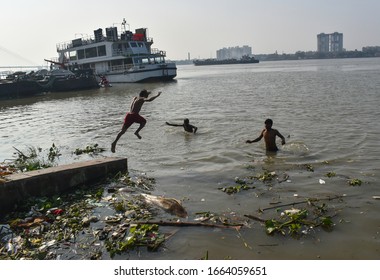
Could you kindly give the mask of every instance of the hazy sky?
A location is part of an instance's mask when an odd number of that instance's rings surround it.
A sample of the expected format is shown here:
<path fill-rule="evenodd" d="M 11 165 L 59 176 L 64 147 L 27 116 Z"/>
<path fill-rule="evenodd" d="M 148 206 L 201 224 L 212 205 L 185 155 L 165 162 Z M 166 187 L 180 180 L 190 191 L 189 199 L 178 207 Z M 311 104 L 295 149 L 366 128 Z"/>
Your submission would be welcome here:
<path fill-rule="evenodd" d="M 348 50 L 360 50 L 364 46 L 380 46 L 380 0 L 229 0 L 146 0 L 142 1 L 118 0 L 99 1 L 77 0 L 58 1 L 54 0 L 42 0 L 34 1 L 26 0 L 6 1 L 1 3 L 0 25 L 1 29 L 0 52 L 0 66 L 17 65 L 44 65 L 44 60 L 56 57 L 56 44 L 72 40 L 84 34 L 92 36 L 95 29 L 117 26 L 119 30 L 124 17 L 132 30 L 142 27 L 148 28 L 148 35 L 154 39 L 154 47 L 166 51 L 169 59 L 187 59 L 188 52 L 192 58 L 216 57 L 216 50 L 227 47 L 250 45 L 254 54 L 273 53 L 293 53 L 297 51 L 317 51 L 317 34 L 339 32 L 344 34 L 344 48 Z"/>

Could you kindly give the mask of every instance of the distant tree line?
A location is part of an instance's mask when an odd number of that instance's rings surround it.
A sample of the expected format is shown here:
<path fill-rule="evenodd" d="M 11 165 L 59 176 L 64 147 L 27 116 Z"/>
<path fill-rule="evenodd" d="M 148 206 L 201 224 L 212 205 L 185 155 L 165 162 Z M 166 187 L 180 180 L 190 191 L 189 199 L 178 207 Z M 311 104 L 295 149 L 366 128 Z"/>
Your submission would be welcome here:
<path fill-rule="evenodd" d="M 285 53 L 279 54 L 276 52 L 272 54 L 260 54 L 254 55 L 255 58 L 261 61 L 291 60 L 316 59 L 322 59 L 345 58 L 363 58 L 376 57 L 380 57 L 380 46 L 372 46 L 370 47 L 363 47 L 361 51 L 356 50 L 352 51 L 332 52 L 327 52 L 305 51 L 298 51 L 293 54 L 287 54 Z M 175 61 L 178 64 L 191 64 L 194 62 L 191 60 L 179 60 Z"/>
<path fill-rule="evenodd" d="M 345 58 L 361 58 L 376 57 L 380 57 L 380 47 L 365 47 L 360 51 L 356 50 L 352 51 L 332 52 L 324 52 L 306 51 L 308 52 L 302 51 L 298 51 L 293 54 L 285 54 L 287 53 L 280 54 L 276 53 L 272 54 L 265 54 L 255 55 L 255 57 L 261 61 L 285 60 L 289 60 L 312 59 L 322 59 Z"/>

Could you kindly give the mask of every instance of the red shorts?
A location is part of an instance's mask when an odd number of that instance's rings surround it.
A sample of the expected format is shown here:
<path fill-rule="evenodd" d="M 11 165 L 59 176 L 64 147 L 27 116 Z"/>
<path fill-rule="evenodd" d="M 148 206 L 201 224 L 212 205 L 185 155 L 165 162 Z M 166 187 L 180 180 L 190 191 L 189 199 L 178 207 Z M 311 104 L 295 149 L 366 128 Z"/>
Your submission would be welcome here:
<path fill-rule="evenodd" d="M 123 128 L 126 129 L 130 127 L 133 123 L 145 124 L 146 123 L 146 119 L 142 117 L 142 116 L 137 113 L 127 113 L 124 120 Z"/>

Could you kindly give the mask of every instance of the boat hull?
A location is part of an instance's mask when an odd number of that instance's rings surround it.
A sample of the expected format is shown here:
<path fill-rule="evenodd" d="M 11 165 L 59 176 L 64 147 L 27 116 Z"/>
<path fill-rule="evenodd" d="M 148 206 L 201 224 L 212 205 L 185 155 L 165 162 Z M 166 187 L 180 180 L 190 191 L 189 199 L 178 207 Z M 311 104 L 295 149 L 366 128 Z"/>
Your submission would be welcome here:
<path fill-rule="evenodd" d="M 151 67 L 147 66 L 139 67 L 134 67 L 130 69 L 125 71 L 104 73 L 100 74 L 106 76 L 107 80 L 111 83 L 134 83 L 154 81 L 169 81 L 175 78 L 177 74 L 177 69 L 174 63 L 168 63 L 163 65 L 154 65 Z"/>
<path fill-rule="evenodd" d="M 74 91 L 75 90 L 84 90 L 98 88 L 100 87 L 98 82 L 95 77 L 73 77 L 75 78 L 59 79 L 55 79 L 49 89 L 49 91 L 54 92 Z"/>
<path fill-rule="evenodd" d="M 42 86 L 35 81 L 31 80 L 18 80 L 20 81 L 16 81 L 5 83 L 0 83 L 0 99 L 8 99 L 25 98 L 34 96 L 43 93 L 45 90 Z"/>

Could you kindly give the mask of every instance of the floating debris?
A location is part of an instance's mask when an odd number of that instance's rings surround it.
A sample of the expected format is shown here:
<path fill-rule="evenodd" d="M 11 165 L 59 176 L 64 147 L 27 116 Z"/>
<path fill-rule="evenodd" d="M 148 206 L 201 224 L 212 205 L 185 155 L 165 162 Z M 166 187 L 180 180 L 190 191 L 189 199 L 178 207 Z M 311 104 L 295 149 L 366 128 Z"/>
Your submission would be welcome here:
<path fill-rule="evenodd" d="M 336 207 L 330 207 L 325 203 L 318 203 L 324 200 L 342 199 L 343 196 L 336 196 L 336 197 L 321 199 L 314 199 L 310 198 L 304 201 L 289 203 L 273 207 L 269 207 L 264 209 L 260 209 L 260 214 L 267 210 L 274 209 L 277 216 L 279 212 L 279 218 L 267 218 L 257 217 L 253 215 L 243 215 L 249 218 L 261 222 L 265 225 L 266 233 L 270 235 L 275 233 L 279 233 L 282 235 L 289 235 L 293 237 L 299 237 L 310 233 L 315 232 L 315 228 L 320 227 L 328 231 L 331 231 L 335 225 L 332 219 L 337 215 L 337 211 Z M 292 208 L 281 211 L 281 208 L 285 206 L 295 205 L 296 204 L 305 204 L 304 208 Z"/>
<path fill-rule="evenodd" d="M 234 194 L 239 192 L 243 190 L 247 190 L 255 188 L 256 187 L 251 187 L 247 185 L 235 185 L 237 186 L 232 186 L 220 188 L 219 189 L 228 194 Z"/>
<path fill-rule="evenodd" d="M 362 182 L 360 179 L 357 179 L 356 178 L 348 180 L 348 184 L 351 186 L 361 186 Z"/>
<path fill-rule="evenodd" d="M 163 209 L 167 212 L 182 218 L 186 218 L 188 214 L 184 207 L 182 206 L 180 201 L 174 198 L 166 198 L 164 197 L 145 194 L 141 194 L 142 197 L 146 203 L 152 205 L 157 206 Z"/>
<path fill-rule="evenodd" d="M 332 177 L 335 177 L 336 175 L 336 173 L 334 172 L 329 172 L 325 175 L 330 178 Z"/>
<path fill-rule="evenodd" d="M 314 167 L 310 164 L 305 164 L 305 167 L 307 171 L 314 172 Z"/>
<path fill-rule="evenodd" d="M 161 244 L 165 241 L 165 235 L 159 231 L 159 226 L 155 224 L 135 224 L 129 226 L 129 230 L 126 234 L 126 230 L 120 234 L 113 235 L 113 239 L 107 240 L 105 244 L 108 251 L 109 251 L 112 258 L 117 254 L 129 251 L 142 246 L 146 247 L 150 250 L 154 251 L 158 249 Z"/>
<path fill-rule="evenodd" d="M 89 202 L 98 200 L 98 188 L 87 188 L 79 189 L 74 192 L 61 196 L 57 196 L 49 198 L 31 198 L 20 208 L 20 212 L 13 212 L 5 216 L 1 222 L 5 225 L 0 232 L 0 259 L 60 259 L 63 250 L 72 244 L 79 242 L 78 234 L 83 233 L 86 227 L 89 227 L 90 223 L 98 221 L 98 217 L 91 215 L 91 212 L 94 207 Z M 92 253 L 84 249 L 89 246 L 83 243 L 76 247 L 83 247 L 83 254 Z M 61 253 L 57 253 L 57 248 L 60 248 Z M 66 254 L 70 254 L 69 250 L 65 250 Z"/>
<path fill-rule="evenodd" d="M 83 149 L 77 148 L 74 152 L 75 155 L 88 154 L 98 154 L 105 151 L 107 149 L 101 148 L 97 145 L 99 144 L 95 144 L 93 145 L 89 145 L 87 146 Z"/>
<path fill-rule="evenodd" d="M 270 171 L 265 170 L 263 174 L 258 175 L 253 178 L 255 178 L 261 181 L 266 182 L 273 180 L 276 176 L 276 172 L 274 171 L 270 172 Z"/>

